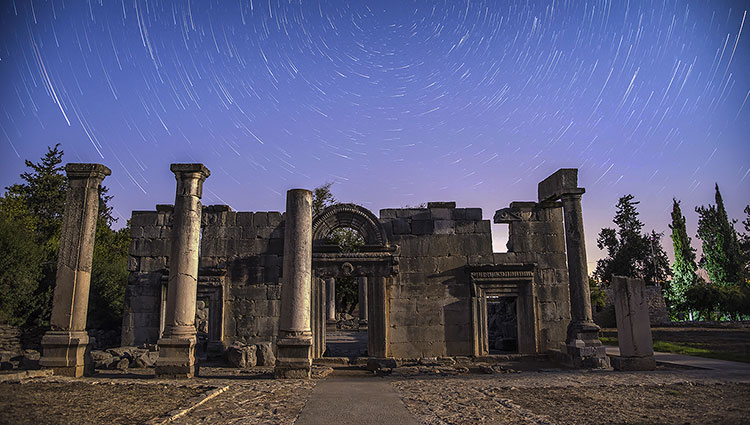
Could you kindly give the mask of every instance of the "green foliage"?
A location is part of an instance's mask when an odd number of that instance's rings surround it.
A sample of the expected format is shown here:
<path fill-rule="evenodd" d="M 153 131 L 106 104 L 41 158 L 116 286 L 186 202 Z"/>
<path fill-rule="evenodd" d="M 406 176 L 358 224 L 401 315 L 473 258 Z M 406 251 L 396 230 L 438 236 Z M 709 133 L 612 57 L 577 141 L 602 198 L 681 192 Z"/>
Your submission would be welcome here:
<path fill-rule="evenodd" d="M 727 215 L 718 185 L 716 185 L 715 190 L 716 205 L 696 207 L 696 211 L 699 215 L 697 236 L 702 240 L 703 255 L 700 261 L 700 265 L 705 268 L 711 282 L 721 286 L 736 285 L 744 282 L 744 267 L 741 256 L 738 235 L 734 228 L 735 221 L 730 221 Z"/>
<path fill-rule="evenodd" d="M 669 227 L 672 231 L 671 238 L 673 242 L 674 254 L 674 262 L 672 266 L 672 274 L 673 278 L 668 293 L 668 300 L 670 304 L 670 310 L 682 310 L 681 306 L 685 304 L 685 292 L 697 282 L 698 277 L 696 272 L 697 270 L 695 249 L 691 245 L 691 239 L 687 234 L 685 217 L 682 214 L 679 201 L 673 198 L 672 222 Z"/>
<path fill-rule="evenodd" d="M 717 285 L 710 282 L 705 282 L 700 279 L 697 283 L 691 286 L 685 293 L 686 299 L 685 304 L 688 309 L 698 312 L 700 318 L 704 320 L 710 320 L 733 319 L 740 320 L 750 315 L 750 288 L 746 286 L 737 286 L 739 285 L 725 286 Z"/>
<path fill-rule="evenodd" d="M 613 221 L 617 226 L 617 230 L 610 228 L 603 228 L 598 236 L 597 245 L 600 249 L 606 249 L 608 256 L 598 261 L 594 276 L 605 285 L 609 285 L 613 275 L 618 275 L 643 279 L 649 284 L 665 283 L 670 274 L 668 259 L 661 245 L 661 238 L 663 234 L 653 231 L 649 234 L 642 234 L 643 224 L 638 218 L 636 206 L 639 202 L 633 200 L 634 196 L 629 194 L 620 198 L 618 202 L 615 217 Z"/>
<path fill-rule="evenodd" d="M 20 325 L 41 326 L 48 324 L 56 275 L 57 260 L 67 187 L 67 177 L 63 172 L 62 161 L 63 153 L 58 144 L 49 149 L 39 163 L 25 162 L 30 171 L 21 174 L 22 183 L 11 185 L 0 199 L 0 216 L 2 220 L 0 235 L 4 255 L 0 277 L 0 289 L 3 296 L 0 302 L 0 320 Z M 99 206 L 92 272 L 89 308 L 90 315 L 93 319 L 92 326 L 119 327 L 125 286 L 127 281 L 127 263 L 129 243 L 129 232 L 127 228 L 117 231 L 110 229 L 115 220 L 109 203 L 113 197 L 107 194 L 107 188 L 102 186 L 99 191 Z"/>
<path fill-rule="evenodd" d="M 101 218 L 97 224 L 92 271 L 88 319 L 88 326 L 92 328 L 107 329 L 117 328 L 121 325 L 125 290 L 129 274 L 127 270 L 128 253 L 130 242 L 130 231 L 129 226 L 116 231 L 106 225 L 106 219 Z"/>
<path fill-rule="evenodd" d="M 606 307 L 606 293 L 593 277 L 589 277 L 589 283 L 591 304 L 594 309 L 598 308 L 600 309 Z"/>
<path fill-rule="evenodd" d="M 330 189 L 333 183 L 334 182 L 328 182 L 318 187 L 313 190 L 313 201 L 312 203 L 313 215 L 320 213 L 324 209 L 331 205 L 338 203 L 334 197 Z"/>
<path fill-rule="evenodd" d="M 0 310 L 0 323 L 6 323 L 17 326 L 24 325 L 32 313 L 39 281 L 42 276 L 42 268 L 43 252 L 35 242 L 34 229 L 26 225 L 32 220 L 17 221 L 0 209 L 0 252 L 4 253 L 0 257 Z M 19 211 L 15 211 L 16 216 Z"/>
<path fill-rule="evenodd" d="M 336 304 L 338 312 L 346 312 L 350 314 L 354 309 L 358 303 L 358 282 L 356 278 L 351 276 L 341 276 L 336 278 Z M 335 229 L 330 233 L 326 239 L 326 243 L 337 245 L 340 253 L 345 254 L 359 251 L 360 247 L 364 245 L 364 238 L 354 229 L 344 227 Z M 327 182 L 313 190 L 313 214 L 317 214 L 326 208 L 330 206 L 338 203 L 331 191 L 332 182 Z"/>

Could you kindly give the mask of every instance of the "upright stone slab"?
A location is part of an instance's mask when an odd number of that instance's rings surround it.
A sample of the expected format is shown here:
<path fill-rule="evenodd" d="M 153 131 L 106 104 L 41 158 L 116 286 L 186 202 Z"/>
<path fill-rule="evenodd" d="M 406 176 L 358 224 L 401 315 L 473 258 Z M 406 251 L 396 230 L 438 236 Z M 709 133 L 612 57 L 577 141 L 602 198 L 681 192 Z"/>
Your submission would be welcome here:
<path fill-rule="evenodd" d="M 366 323 L 368 319 L 367 311 L 368 307 L 367 290 L 367 277 L 358 277 L 358 303 L 359 315 L 360 323 Z"/>
<path fill-rule="evenodd" d="M 158 343 L 160 354 L 156 364 L 156 375 L 160 377 L 191 378 L 198 373 L 194 353 L 196 341 L 196 331 L 195 324 L 197 285 L 202 207 L 201 202 L 203 182 L 210 176 L 210 171 L 202 164 L 173 164 L 169 167 L 175 175 L 177 183 L 171 238 L 171 247 L 169 261 L 169 274 L 164 332 Z"/>
<path fill-rule="evenodd" d="M 334 278 L 328 278 L 325 280 L 326 284 L 326 296 L 327 300 L 326 305 L 326 318 L 329 323 L 336 321 L 336 306 L 335 287 L 336 283 Z"/>
<path fill-rule="evenodd" d="M 312 337 L 310 317 L 312 266 L 312 192 L 302 189 L 292 189 L 287 192 L 286 222 L 284 236 L 283 278 L 281 300 L 281 311 L 277 344 L 277 362 L 275 368 L 275 377 L 280 378 L 305 379 L 310 378 L 312 359 Z"/>
<path fill-rule="evenodd" d="M 653 350 L 653 342 L 651 332 L 647 298 L 645 294 L 645 282 L 640 279 L 635 279 L 619 276 L 613 276 L 614 299 L 620 357 L 612 357 L 612 365 L 617 370 L 654 370 L 656 366 Z"/>
<path fill-rule="evenodd" d="M 561 169 L 538 184 L 539 202 L 562 199 L 565 231 L 565 237 L 570 290 L 571 321 L 568 327 L 566 342 L 562 348 L 570 366 L 577 367 L 603 368 L 609 366 L 605 348 L 599 340 L 599 326 L 593 323 L 590 299 L 590 294 L 581 203 L 581 198 L 586 189 L 577 187 L 577 169 Z"/>
<path fill-rule="evenodd" d="M 86 330 L 86 323 L 95 233 L 99 202 L 98 190 L 103 179 L 112 172 L 102 164 L 74 164 L 65 166 L 68 183 L 60 243 L 52 312 L 50 322 L 51 328 L 42 338 L 43 355 L 40 360 L 40 366 L 54 369 L 55 374 L 77 377 L 93 372 L 93 364 L 89 352 L 89 338 Z"/>

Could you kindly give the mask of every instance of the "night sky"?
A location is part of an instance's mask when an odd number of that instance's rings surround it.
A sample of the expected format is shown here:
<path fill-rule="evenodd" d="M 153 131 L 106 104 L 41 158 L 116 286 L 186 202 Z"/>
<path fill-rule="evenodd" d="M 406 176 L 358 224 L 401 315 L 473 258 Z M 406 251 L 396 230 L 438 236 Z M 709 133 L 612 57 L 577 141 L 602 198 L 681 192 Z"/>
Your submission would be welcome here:
<path fill-rule="evenodd" d="M 66 162 L 99 162 L 113 169 L 107 180 L 121 225 L 134 209 L 153 209 L 156 203 L 173 203 L 175 182 L 168 165 L 174 162 L 202 162 L 213 172 L 204 189 L 204 204 L 226 203 L 238 211 L 284 210 L 286 189 L 314 187 L 331 180 L 338 200 L 358 203 L 373 210 L 454 199 L 462 207 L 483 207 L 485 219 L 514 200 L 535 200 L 537 183 L 560 167 L 578 167 L 580 184 L 588 189 L 583 201 L 590 269 L 599 255 L 594 242 L 600 227 L 610 226 L 618 197 L 634 193 L 646 228 L 667 232 L 672 197 L 681 198 L 691 236 L 695 236 L 695 206 L 713 202 L 713 185 L 718 181 L 730 215 L 741 219 L 750 195 L 750 1 L 433 1 L 285 1 L 2 0 L 0 19 L 0 185 L 18 183 L 24 159 L 38 160 L 50 145 L 61 142 Z M 504 250 L 504 226 L 493 226 L 497 250 Z M 665 247 L 671 255 L 671 242 L 665 234 Z"/>

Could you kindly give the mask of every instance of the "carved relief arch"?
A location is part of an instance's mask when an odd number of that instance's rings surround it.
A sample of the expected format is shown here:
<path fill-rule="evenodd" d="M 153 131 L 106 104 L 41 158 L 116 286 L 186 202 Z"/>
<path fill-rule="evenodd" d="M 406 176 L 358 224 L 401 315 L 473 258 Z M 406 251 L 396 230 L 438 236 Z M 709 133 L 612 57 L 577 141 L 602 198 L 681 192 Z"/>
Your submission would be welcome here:
<path fill-rule="evenodd" d="M 355 204 L 336 204 L 328 207 L 313 217 L 312 226 L 312 232 L 313 244 L 322 244 L 327 236 L 336 229 L 348 227 L 358 232 L 364 239 L 366 245 L 374 245 L 387 246 L 389 243 L 387 236 L 379 220 L 372 212 L 365 208 Z"/>

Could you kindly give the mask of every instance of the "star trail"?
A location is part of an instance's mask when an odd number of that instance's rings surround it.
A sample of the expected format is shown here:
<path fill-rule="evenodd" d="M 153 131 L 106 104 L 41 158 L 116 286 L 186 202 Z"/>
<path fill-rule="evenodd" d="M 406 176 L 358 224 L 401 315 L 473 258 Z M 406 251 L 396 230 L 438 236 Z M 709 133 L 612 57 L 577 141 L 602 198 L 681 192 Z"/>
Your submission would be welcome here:
<path fill-rule="evenodd" d="M 483 1 L 303 1 L 5 0 L 0 7 L 0 136 L 3 187 L 17 181 L 26 159 L 37 160 L 50 144 L 61 143 L 68 162 L 100 162 L 114 171 L 107 181 L 121 225 L 134 209 L 149 209 L 175 199 L 169 162 L 203 162 L 213 171 L 205 186 L 204 204 L 227 203 L 237 210 L 284 210 L 284 192 L 291 187 L 311 188 L 331 180 L 336 197 L 374 210 L 437 200 L 456 200 L 461 207 L 482 206 L 485 218 L 515 200 L 534 200 L 537 183 L 560 167 L 579 167 L 584 197 L 587 242 L 591 264 L 598 256 L 594 240 L 600 228 L 610 225 L 617 197 L 633 192 L 647 228 L 666 232 L 672 196 L 681 199 L 692 237 L 698 220 L 691 207 L 712 202 L 714 182 L 720 185 L 730 216 L 740 219 L 750 191 L 750 45 L 748 1 Z M 503 228 L 493 225 L 498 250 L 502 250 Z"/>

